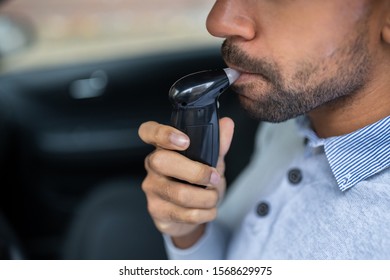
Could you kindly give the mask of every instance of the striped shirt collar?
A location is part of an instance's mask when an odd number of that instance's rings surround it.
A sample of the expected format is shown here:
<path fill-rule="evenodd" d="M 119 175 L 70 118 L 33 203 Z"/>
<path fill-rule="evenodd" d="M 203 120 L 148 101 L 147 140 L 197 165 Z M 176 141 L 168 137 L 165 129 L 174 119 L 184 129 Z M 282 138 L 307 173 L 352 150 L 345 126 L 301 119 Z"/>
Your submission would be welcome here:
<path fill-rule="evenodd" d="M 308 139 L 308 146 L 314 148 L 319 147 L 323 147 L 332 171 L 335 177 L 341 191 L 344 191 L 354 186 L 358 183 L 380 172 L 385 169 L 390 167 L 390 116 L 389 116 L 377 122 L 349 134 L 335 137 L 325 138 L 319 138 L 316 134 L 310 127 L 310 123 L 308 117 L 299 117 L 297 120 L 300 132 Z"/>

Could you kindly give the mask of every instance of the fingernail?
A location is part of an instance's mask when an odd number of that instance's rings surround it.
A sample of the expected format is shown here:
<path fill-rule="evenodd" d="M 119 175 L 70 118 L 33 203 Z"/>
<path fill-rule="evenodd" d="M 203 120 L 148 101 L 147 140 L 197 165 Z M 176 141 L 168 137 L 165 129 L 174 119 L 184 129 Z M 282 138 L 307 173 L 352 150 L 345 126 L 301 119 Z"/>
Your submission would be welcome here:
<path fill-rule="evenodd" d="M 189 142 L 188 138 L 182 135 L 174 133 L 173 132 L 170 136 L 170 139 L 171 143 L 179 147 L 185 147 L 187 146 Z"/>
<path fill-rule="evenodd" d="M 214 186 L 218 184 L 220 181 L 220 176 L 217 172 L 213 171 L 211 174 L 210 179 L 210 184 L 214 185 Z"/>

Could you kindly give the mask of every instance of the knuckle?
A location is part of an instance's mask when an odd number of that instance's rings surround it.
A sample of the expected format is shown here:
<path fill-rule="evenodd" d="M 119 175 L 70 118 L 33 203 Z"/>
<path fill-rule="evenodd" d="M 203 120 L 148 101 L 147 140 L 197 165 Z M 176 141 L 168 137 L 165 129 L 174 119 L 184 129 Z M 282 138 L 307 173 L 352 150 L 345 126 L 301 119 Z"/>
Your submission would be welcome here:
<path fill-rule="evenodd" d="M 153 169 L 156 170 L 160 170 L 164 165 L 165 160 L 166 162 L 165 154 L 162 150 L 158 151 L 156 150 L 148 156 L 148 166 Z"/>
<path fill-rule="evenodd" d="M 169 215 L 170 209 L 171 207 L 163 202 L 157 198 L 152 198 L 154 199 L 148 199 L 147 207 L 147 211 L 148 211 L 153 220 L 170 221 L 170 217 Z"/>
<path fill-rule="evenodd" d="M 172 193 L 172 197 L 180 204 L 183 204 L 191 202 L 189 201 L 191 198 L 191 197 L 188 192 L 188 188 L 184 187 L 179 187 L 173 195 Z"/>
<path fill-rule="evenodd" d="M 188 211 L 187 212 L 184 219 L 185 219 L 185 221 L 191 224 L 197 224 L 201 222 L 201 214 L 199 209 L 192 209 Z"/>
<path fill-rule="evenodd" d="M 182 217 L 182 214 L 176 211 L 172 210 L 167 213 L 168 220 L 172 222 L 177 222 L 182 223 L 187 221 Z"/>
<path fill-rule="evenodd" d="M 149 213 L 152 217 L 155 217 L 158 212 L 159 214 L 158 207 L 156 205 L 156 203 L 153 203 L 148 201 L 147 205 L 147 209 Z"/>
<path fill-rule="evenodd" d="M 169 223 L 157 220 L 154 220 L 154 222 L 156 226 L 159 231 L 165 233 L 163 232 L 168 232 L 171 227 L 171 224 Z"/>
<path fill-rule="evenodd" d="M 195 182 L 202 183 L 208 183 L 211 171 L 210 171 L 208 166 L 198 163 L 193 169 L 193 177 L 195 181 Z"/>
<path fill-rule="evenodd" d="M 154 135 L 155 143 L 158 145 L 165 144 L 167 137 L 166 128 L 164 126 L 160 125 L 156 128 L 156 130 Z"/>
<path fill-rule="evenodd" d="M 141 185 L 141 189 L 146 193 L 148 193 L 148 190 L 149 192 L 151 186 L 150 181 L 148 178 L 148 176 L 142 181 Z"/>
<path fill-rule="evenodd" d="M 150 154 L 146 156 L 144 160 L 144 167 L 148 172 L 150 168 L 150 158 L 151 154 Z"/>
<path fill-rule="evenodd" d="M 159 188 L 160 193 L 160 197 L 164 200 L 169 201 L 171 202 L 174 201 L 174 192 L 169 184 L 165 184 Z"/>

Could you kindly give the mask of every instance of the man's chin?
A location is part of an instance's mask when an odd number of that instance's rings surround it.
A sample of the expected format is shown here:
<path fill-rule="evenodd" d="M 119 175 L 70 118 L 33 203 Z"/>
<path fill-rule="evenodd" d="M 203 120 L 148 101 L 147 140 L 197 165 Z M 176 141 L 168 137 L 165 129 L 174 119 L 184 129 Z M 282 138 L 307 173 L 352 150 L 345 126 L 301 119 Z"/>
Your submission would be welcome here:
<path fill-rule="evenodd" d="M 265 120 L 265 118 L 263 110 L 261 109 L 261 105 L 258 104 L 251 99 L 247 97 L 244 95 L 239 95 L 239 99 L 240 105 L 251 118 L 256 120 L 261 121 Z"/>
<path fill-rule="evenodd" d="M 294 114 L 294 113 L 284 109 L 282 107 L 275 104 L 268 104 L 259 102 L 249 98 L 244 95 L 239 95 L 239 100 L 241 106 L 251 118 L 256 120 L 274 123 L 278 123 L 283 122 L 298 116 L 299 114 Z"/>

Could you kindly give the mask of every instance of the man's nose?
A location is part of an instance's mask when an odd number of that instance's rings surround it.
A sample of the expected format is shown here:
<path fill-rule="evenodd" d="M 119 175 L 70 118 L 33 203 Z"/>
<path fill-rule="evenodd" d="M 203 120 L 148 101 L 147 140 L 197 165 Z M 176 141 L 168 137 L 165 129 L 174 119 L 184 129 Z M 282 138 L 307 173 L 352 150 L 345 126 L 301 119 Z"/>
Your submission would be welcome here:
<path fill-rule="evenodd" d="M 247 9 L 251 7 L 246 7 L 244 1 L 240 0 L 217 0 L 209 14 L 207 20 L 206 25 L 208 30 L 210 34 L 216 37 L 224 38 L 235 37 L 240 37 L 245 40 L 252 40 L 256 35 L 256 26 L 255 21 L 251 18 L 250 13 Z"/>

